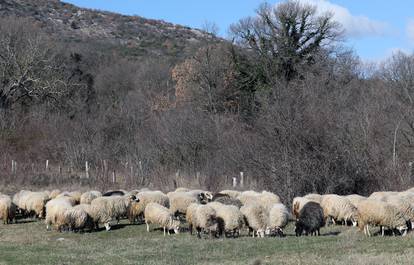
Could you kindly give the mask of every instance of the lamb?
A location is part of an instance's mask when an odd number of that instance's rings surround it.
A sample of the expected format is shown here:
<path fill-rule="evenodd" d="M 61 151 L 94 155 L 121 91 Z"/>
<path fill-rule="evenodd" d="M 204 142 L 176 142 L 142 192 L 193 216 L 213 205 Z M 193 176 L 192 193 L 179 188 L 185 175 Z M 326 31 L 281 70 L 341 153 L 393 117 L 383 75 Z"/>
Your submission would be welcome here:
<path fill-rule="evenodd" d="M 306 198 L 302 197 L 296 197 L 293 199 L 292 206 L 292 213 L 297 220 L 300 212 L 303 207 L 306 203 L 310 202 L 310 200 Z"/>
<path fill-rule="evenodd" d="M 102 193 L 98 191 L 90 191 L 83 193 L 80 198 L 80 204 L 90 204 L 92 201 L 94 199 L 102 196 Z"/>
<path fill-rule="evenodd" d="M 180 221 L 173 218 L 174 217 L 169 210 L 169 209 L 157 203 L 151 202 L 146 205 L 144 213 L 145 217 L 145 221 L 147 228 L 147 232 L 149 232 L 149 224 L 155 224 L 160 226 L 163 227 L 164 235 L 165 237 L 166 233 L 166 229 L 169 236 L 170 235 L 169 231 L 173 229 L 176 234 L 178 234 L 179 233 Z"/>
<path fill-rule="evenodd" d="M 168 208 L 169 206 L 169 199 L 167 195 L 160 191 L 144 191 L 146 192 L 141 192 L 136 196 L 139 200 L 139 202 L 132 202 L 128 210 L 128 218 L 132 224 L 138 220 L 138 219 L 144 215 L 144 211 L 147 205 L 152 202 L 157 203 L 163 206 Z"/>
<path fill-rule="evenodd" d="M 68 209 L 64 212 L 65 225 L 68 227 L 69 231 L 82 231 L 86 228 L 92 231 L 94 227 L 94 223 L 93 219 L 83 207 L 76 207 L 80 205 L 75 206 Z"/>
<path fill-rule="evenodd" d="M 295 225 L 295 232 L 296 236 L 301 236 L 305 231 L 305 235 L 311 234 L 312 235 L 314 234 L 320 236 L 320 228 L 324 226 L 325 222 L 323 210 L 321 206 L 317 202 L 310 201 L 304 205 L 302 209 L 300 210 L 298 218 Z"/>
<path fill-rule="evenodd" d="M 127 215 L 128 209 L 133 201 L 138 202 L 140 201 L 133 195 L 129 195 L 127 196 L 119 196 L 103 197 L 99 197 L 93 200 L 91 204 L 96 210 L 96 216 L 95 220 L 99 220 L 99 222 L 104 224 L 107 231 L 109 231 L 111 226 L 110 223 L 114 218 L 119 222 L 120 218 Z"/>
<path fill-rule="evenodd" d="M 349 200 L 344 197 L 334 194 L 322 195 L 322 200 L 320 204 L 323 209 L 325 219 L 327 218 L 332 220 L 335 225 L 335 221 L 343 221 L 346 225 L 347 221 L 353 222 L 353 226 L 357 226 L 357 209 Z"/>
<path fill-rule="evenodd" d="M 56 198 L 51 200 L 46 203 L 46 221 L 45 219 L 47 231 L 48 230 L 50 230 L 51 226 L 54 225 L 57 231 L 61 231 L 65 226 L 67 222 L 66 221 L 65 214 L 66 210 L 67 210 L 73 207 L 73 205 L 70 200 L 67 199 L 67 197 L 59 197 L 61 198 Z"/>
<path fill-rule="evenodd" d="M 281 236 L 284 236 L 283 232 L 283 228 L 288 224 L 290 218 L 290 214 L 286 206 L 280 203 L 276 204 L 275 203 L 271 209 L 270 208 L 268 220 L 267 229 L 266 229 L 268 234 L 273 234 Z"/>
<path fill-rule="evenodd" d="M 8 224 L 12 222 L 13 220 L 16 221 L 15 217 L 16 213 L 17 206 L 13 203 L 11 198 L 7 195 L 0 194 L 0 219 L 2 219 L 4 224 Z"/>
<path fill-rule="evenodd" d="M 239 236 L 240 230 L 243 226 L 244 222 L 244 217 L 238 207 L 231 205 L 225 205 L 221 203 L 217 202 L 212 202 L 206 205 L 213 207 L 212 208 L 215 210 L 217 219 L 218 227 L 218 232 L 219 236 L 223 235 L 227 236 L 231 235 L 234 237 Z"/>
<path fill-rule="evenodd" d="M 195 213 L 192 217 L 192 223 L 195 228 L 196 228 L 197 232 L 197 237 L 201 239 L 201 231 L 208 232 L 212 237 L 212 233 L 217 231 L 217 222 L 216 213 L 214 209 L 210 206 L 208 205 L 200 205 L 195 209 Z"/>
<path fill-rule="evenodd" d="M 307 199 L 308 199 L 308 200 L 316 202 L 320 204 L 322 200 L 322 195 L 318 194 L 308 194 L 303 197 Z"/>
<path fill-rule="evenodd" d="M 268 213 L 263 205 L 251 203 L 250 204 L 242 206 L 240 210 L 244 216 L 244 219 L 246 224 L 249 228 L 249 236 L 251 231 L 253 232 L 253 239 L 255 236 L 256 232 L 258 237 L 264 237 L 267 224 L 268 224 Z"/>
<path fill-rule="evenodd" d="M 392 230 L 397 229 L 401 233 L 405 235 L 408 229 L 406 224 L 406 220 L 403 213 L 401 212 L 395 207 L 385 202 L 371 199 L 363 200 L 359 205 L 358 212 L 358 226 L 361 231 L 364 230 L 364 234 L 370 237 L 371 235 L 368 225 L 381 226 L 382 236 L 384 236 L 384 231 L 382 228 L 383 226 L 387 227 Z"/>

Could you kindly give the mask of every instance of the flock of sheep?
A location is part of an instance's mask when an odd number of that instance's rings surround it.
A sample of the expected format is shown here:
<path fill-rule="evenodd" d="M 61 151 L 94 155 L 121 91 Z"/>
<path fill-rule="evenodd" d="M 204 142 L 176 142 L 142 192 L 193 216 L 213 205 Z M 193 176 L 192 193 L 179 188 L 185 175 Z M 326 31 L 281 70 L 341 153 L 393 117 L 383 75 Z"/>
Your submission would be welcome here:
<path fill-rule="evenodd" d="M 383 235 L 387 232 L 404 235 L 414 226 L 414 188 L 401 192 L 375 192 L 368 197 L 353 195 L 342 196 L 333 194 L 320 195 L 314 194 L 294 198 L 291 211 L 281 202 L 279 196 L 270 192 L 224 190 L 215 194 L 208 191 L 180 188 L 166 194 L 160 191 L 153 191 L 146 189 L 127 191 L 120 190 L 103 193 L 96 191 L 78 192 L 63 192 L 59 190 L 36 192 L 23 190 L 11 196 L 0 193 L 0 217 L 6 225 L 20 218 L 34 217 L 45 220 L 47 230 L 54 229 L 58 231 L 97 231 L 102 224 L 107 231 L 115 221 L 119 223 L 120 219 L 128 218 L 131 223 L 145 223 L 148 233 L 151 225 L 161 228 L 165 236 L 172 231 L 178 233 L 183 230 L 184 220 L 188 225 L 189 231 L 192 235 L 194 230 L 198 237 L 208 234 L 212 237 L 238 237 L 243 228 L 248 229 L 248 234 L 254 237 L 283 236 L 283 230 L 290 221 L 295 221 L 295 235 L 320 235 L 320 228 L 330 223 L 357 226 L 368 236 L 372 236 L 368 226 L 379 226 Z"/>

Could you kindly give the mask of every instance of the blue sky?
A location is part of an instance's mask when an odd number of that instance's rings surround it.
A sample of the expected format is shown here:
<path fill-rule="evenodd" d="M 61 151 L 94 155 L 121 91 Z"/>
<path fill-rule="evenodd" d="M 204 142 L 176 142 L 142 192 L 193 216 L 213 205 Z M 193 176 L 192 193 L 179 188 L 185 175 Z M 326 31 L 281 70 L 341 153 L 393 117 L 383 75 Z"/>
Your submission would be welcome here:
<path fill-rule="evenodd" d="M 304 2 L 314 4 L 322 11 L 330 11 L 334 13 L 334 18 L 344 25 L 347 40 L 346 45 L 353 48 L 362 59 L 369 61 L 378 61 L 390 56 L 393 52 L 400 50 L 411 53 L 414 49 L 414 0 L 385 1 L 381 0 L 300 0 Z M 131 15 L 137 15 L 148 18 L 159 19 L 178 24 L 199 28 L 207 21 L 214 22 L 220 27 L 220 35 L 225 37 L 229 25 L 244 17 L 254 15 L 255 10 L 263 0 L 210 0 L 206 1 L 194 0 L 76 0 L 67 0 L 65 1 L 79 6 L 116 12 Z M 280 1 L 270 0 L 267 2 L 276 4 Z"/>

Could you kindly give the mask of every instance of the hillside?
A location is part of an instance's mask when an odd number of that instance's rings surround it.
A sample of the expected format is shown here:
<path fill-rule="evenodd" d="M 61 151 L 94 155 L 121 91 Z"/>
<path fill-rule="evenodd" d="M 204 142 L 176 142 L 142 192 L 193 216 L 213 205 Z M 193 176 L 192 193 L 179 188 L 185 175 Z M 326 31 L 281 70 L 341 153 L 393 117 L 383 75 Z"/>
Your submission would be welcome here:
<path fill-rule="evenodd" d="M 47 31 L 63 41 L 74 41 L 78 42 L 89 41 L 101 41 L 123 48 L 130 55 L 143 55 L 147 54 L 177 56 L 181 57 L 187 54 L 201 43 L 214 38 L 210 35 L 203 31 L 169 23 L 163 21 L 147 19 L 137 16 L 129 16 L 103 11 L 80 8 L 76 6 L 56 0 L 0 0 L 0 16 L 11 16 L 28 17 L 33 18 L 41 24 Z"/>

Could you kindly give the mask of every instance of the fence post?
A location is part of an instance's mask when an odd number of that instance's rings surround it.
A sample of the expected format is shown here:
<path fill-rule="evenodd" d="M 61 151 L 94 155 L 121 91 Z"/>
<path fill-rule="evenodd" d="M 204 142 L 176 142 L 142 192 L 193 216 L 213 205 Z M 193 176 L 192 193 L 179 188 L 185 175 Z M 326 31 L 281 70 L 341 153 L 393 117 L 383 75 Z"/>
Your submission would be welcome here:
<path fill-rule="evenodd" d="M 115 169 L 112 173 L 112 182 L 115 183 L 116 181 L 116 174 Z"/>
<path fill-rule="evenodd" d="M 85 164 L 85 168 L 86 178 L 89 179 L 89 168 L 88 161 L 86 161 Z"/>
<path fill-rule="evenodd" d="M 235 177 L 232 178 L 233 182 L 233 188 L 236 188 L 237 184 L 237 178 Z"/>
<path fill-rule="evenodd" d="M 196 172 L 196 180 L 199 185 L 201 185 L 200 182 L 200 172 Z"/>
<path fill-rule="evenodd" d="M 242 172 L 240 172 L 240 187 L 243 188 L 244 186 L 244 173 Z"/>
<path fill-rule="evenodd" d="M 46 160 L 46 165 L 45 166 L 47 172 L 49 168 L 49 160 Z"/>

